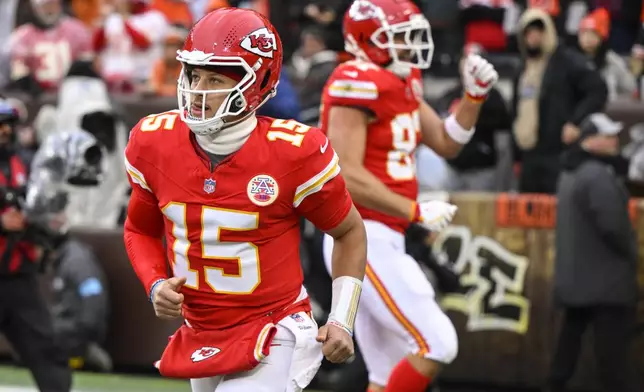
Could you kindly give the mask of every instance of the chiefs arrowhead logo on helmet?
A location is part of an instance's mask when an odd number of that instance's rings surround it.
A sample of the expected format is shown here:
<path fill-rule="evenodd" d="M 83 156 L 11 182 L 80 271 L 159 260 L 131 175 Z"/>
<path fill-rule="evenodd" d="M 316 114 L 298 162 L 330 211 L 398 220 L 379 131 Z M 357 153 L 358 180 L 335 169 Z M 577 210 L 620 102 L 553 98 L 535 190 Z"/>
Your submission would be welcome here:
<path fill-rule="evenodd" d="M 356 21 L 362 21 L 378 17 L 378 9 L 374 4 L 368 1 L 359 0 L 354 2 L 348 12 L 350 18 Z"/>
<path fill-rule="evenodd" d="M 277 48 L 277 41 L 274 34 L 268 31 L 268 29 L 264 27 L 256 30 L 252 32 L 241 41 L 240 46 L 246 50 L 259 56 L 270 58 L 273 58 L 273 53 Z"/>

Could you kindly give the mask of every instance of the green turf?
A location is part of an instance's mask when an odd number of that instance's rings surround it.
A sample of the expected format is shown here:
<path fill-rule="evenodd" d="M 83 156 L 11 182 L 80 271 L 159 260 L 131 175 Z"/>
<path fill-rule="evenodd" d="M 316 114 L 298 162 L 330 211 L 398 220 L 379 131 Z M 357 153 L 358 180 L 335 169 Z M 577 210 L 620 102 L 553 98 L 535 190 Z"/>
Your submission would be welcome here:
<path fill-rule="evenodd" d="M 116 391 L 123 392 L 163 392 L 167 391 L 180 392 L 190 392 L 189 382 L 181 380 L 173 380 L 150 376 L 138 376 L 111 374 L 100 374 L 84 372 L 76 372 L 74 375 L 74 391 L 91 392 Z M 8 366 L 0 366 L 0 391 L 3 386 L 35 387 L 29 373 L 25 369 Z"/>
<path fill-rule="evenodd" d="M 136 376 L 108 374 L 110 375 L 81 372 L 74 373 L 74 389 L 91 392 L 114 391 L 130 392 L 151 391 L 162 391 L 190 392 L 189 382 L 185 381 L 164 379 L 160 377 L 144 377 Z M 28 372 L 24 369 L 7 366 L 2 366 L 0 369 L 0 386 L 34 386 L 33 382 Z"/>

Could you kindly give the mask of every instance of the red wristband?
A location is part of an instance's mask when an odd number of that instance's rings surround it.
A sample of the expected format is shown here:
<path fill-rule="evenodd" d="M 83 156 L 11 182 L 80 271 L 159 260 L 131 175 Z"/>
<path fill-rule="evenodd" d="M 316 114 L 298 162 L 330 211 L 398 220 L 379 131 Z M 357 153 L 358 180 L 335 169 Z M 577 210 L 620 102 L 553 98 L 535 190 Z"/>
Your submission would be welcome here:
<path fill-rule="evenodd" d="M 421 213 L 420 208 L 417 202 L 413 201 L 410 213 L 410 220 L 412 223 L 419 222 L 421 219 Z"/>
<path fill-rule="evenodd" d="M 467 99 L 475 103 L 479 103 L 480 104 L 484 102 L 487 98 L 487 95 L 479 96 L 474 96 L 467 92 L 466 91 L 465 95 Z"/>

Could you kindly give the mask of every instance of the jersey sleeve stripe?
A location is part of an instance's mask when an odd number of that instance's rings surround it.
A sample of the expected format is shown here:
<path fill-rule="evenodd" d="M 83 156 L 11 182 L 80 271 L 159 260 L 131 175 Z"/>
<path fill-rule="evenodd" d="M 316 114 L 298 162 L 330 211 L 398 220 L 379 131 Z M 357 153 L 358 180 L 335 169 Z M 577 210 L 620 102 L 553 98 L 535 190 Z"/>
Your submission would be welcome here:
<path fill-rule="evenodd" d="M 320 191 L 326 183 L 335 177 L 340 173 L 339 159 L 335 151 L 333 157 L 330 162 L 324 169 L 304 183 L 297 187 L 294 198 L 293 205 L 297 208 L 302 203 L 304 199 L 310 195 Z"/>
<path fill-rule="evenodd" d="M 152 192 L 151 188 L 147 184 L 144 175 L 140 171 L 130 164 L 126 157 L 124 157 L 124 161 L 127 172 L 133 182 L 137 184 L 142 188 L 150 192 Z"/>
<path fill-rule="evenodd" d="M 376 100 L 378 97 L 378 92 L 376 84 L 372 82 L 366 81 L 342 80 L 336 80 L 331 83 L 328 90 L 331 97 Z"/>

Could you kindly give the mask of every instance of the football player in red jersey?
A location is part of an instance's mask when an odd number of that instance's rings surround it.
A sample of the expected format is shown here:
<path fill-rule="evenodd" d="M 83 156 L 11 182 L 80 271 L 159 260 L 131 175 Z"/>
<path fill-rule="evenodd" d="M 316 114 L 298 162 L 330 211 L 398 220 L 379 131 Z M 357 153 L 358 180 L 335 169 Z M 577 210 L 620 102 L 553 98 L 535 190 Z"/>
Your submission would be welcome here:
<path fill-rule="evenodd" d="M 464 97 L 454 114 L 443 121 L 423 99 L 420 70 L 430 67 L 433 49 L 429 22 L 410 0 L 355 0 L 346 13 L 344 20 L 345 46 L 355 59 L 338 66 L 328 80 L 322 98 L 321 128 L 328 136 L 339 157 L 348 188 L 365 222 L 368 240 L 368 261 L 362 299 L 356 322 L 356 339 L 365 359 L 370 381 L 369 392 L 392 391 L 423 392 L 439 372 L 441 365 L 450 363 L 457 356 L 458 342 L 454 326 L 436 303 L 434 290 L 417 263 L 405 251 L 404 232 L 410 223 L 417 222 L 433 232 L 448 226 L 457 208 L 443 201 L 416 202 L 418 191 L 413 154 L 419 142 L 425 144 L 444 157 L 454 157 L 472 136 L 481 105 L 498 76 L 492 65 L 475 54 L 466 59 L 464 75 Z M 327 236 L 324 247 L 326 264 L 330 267 L 334 241 Z"/>
<path fill-rule="evenodd" d="M 41 89 L 48 90 L 55 90 L 67 72 L 69 67 L 75 60 L 84 59 L 90 59 L 92 54 L 91 45 L 91 34 L 80 21 L 62 14 L 62 0 L 30 0 L 35 14 L 35 19 L 33 23 L 23 25 L 14 31 L 9 41 L 9 48 L 11 60 L 11 82 L 18 82 L 27 78 L 34 80 Z"/>
<path fill-rule="evenodd" d="M 282 63 L 282 44 L 273 26 L 261 15 L 251 10 L 227 8 L 210 12 L 193 27 L 177 57 L 183 67 L 178 84 L 179 110 L 147 116 L 133 128 L 125 153 L 125 165 L 133 188 L 124 234 L 128 256 L 160 319 L 185 318 L 185 324 L 173 335 L 157 366 L 164 376 L 189 378 L 194 392 L 261 391 L 301 391 L 315 375 L 323 355 L 332 362 L 343 362 L 353 354 L 352 333 L 366 261 L 366 238 L 364 226 L 341 177 L 338 159 L 327 138 L 318 130 L 294 121 L 255 116 L 256 110 L 275 94 Z M 336 240 L 336 249 L 333 254 L 333 307 L 327 324 L 319 329 L 309 315 L 310 305 L 303 281 L 299 255 L 299 222 L 302 215 Z M 172 275 L 168 276 L 162 238 L 165 234 Z"/>

